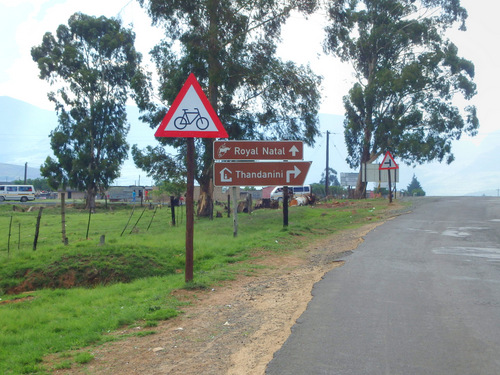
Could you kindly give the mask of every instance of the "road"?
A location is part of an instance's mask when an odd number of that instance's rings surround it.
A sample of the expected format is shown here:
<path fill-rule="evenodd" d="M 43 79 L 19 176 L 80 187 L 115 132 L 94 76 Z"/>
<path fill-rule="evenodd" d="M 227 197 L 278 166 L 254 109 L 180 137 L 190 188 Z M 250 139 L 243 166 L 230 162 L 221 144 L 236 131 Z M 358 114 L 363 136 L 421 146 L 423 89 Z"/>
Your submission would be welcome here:
<path fill-rule="evenodd" d="M 455 197 L 450 198 L 426 198 L 410 213 L 386 222 L 367 235 L 364 241 L 353 254 L 346 257 L 345 265 L 328 273 L 313 289 L 313 298 L 307 309 L 297 321 L 289 338 L 268 365 L 266 375 L 311 375 L 333 374 L 346 375 L 375 375 L 380 374 L 403 375 L 500 375 L 500 197 Z"/>

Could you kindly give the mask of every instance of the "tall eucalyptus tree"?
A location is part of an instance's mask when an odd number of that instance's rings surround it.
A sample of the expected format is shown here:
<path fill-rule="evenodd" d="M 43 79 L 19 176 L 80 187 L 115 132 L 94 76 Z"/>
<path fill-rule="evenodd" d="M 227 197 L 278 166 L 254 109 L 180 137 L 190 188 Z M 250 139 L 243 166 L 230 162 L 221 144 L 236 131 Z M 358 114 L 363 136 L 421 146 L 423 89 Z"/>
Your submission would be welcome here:
<path fill-rule="evenodd" d="M 204 89 L 210 102 L 221 120 L 231 139 L 286 139 L 303 140 L 311 146 L 319 132 L 317 114 L 320 100 L 319 87 L 321 79 L 307 67 L 299 66 L 289 61 L 283 61 L 276 56 L 282 26 L 293 10 L 309 14 L 317 8 L 316 0 L 264 0 L 256 2 L 244 0 L 137 0 L 148 12 L 154 24 L 165 28 L 165 39 L 152 50 L 159 78 L 158 96 L 163 104 L 154 104 L 151 82 L 146 78 L 137 82 L 136 91 L 140 93 L 138 102 L 140 109 L 144 111 L 143 119 L 153 128 L 157 128 L 167 110 L 167 105 L 172 103 L 189 74 L 193 72 Z M 201 187 L 201 196 L 198 208 L 198 215 L 209 215 L 212 202 L 209 193 L 212 176 L 213 139 L 198 139 L 196 143 L 197 159 L 196 178 Z M 157 150 L 165 156 L 163 163 L 172 164 L 175 170 L 176 159 L 155 148 L 143 151 L 135 147 L 133 151 L 134 159 L 142 162 L 141 166 L 151 174 L 157 169 L 160 157 L 151 155 L 151 151 Z M 177 159 L 185 157 L 185 139 L 158 139 L 164 145 L 174 146 L 178 151 Z M 150 154 L 150 163 L 144 163 L 148 158 L 146 152 Z"/>
<path fill-rule="evenodd" d="M 49 98 L 55 105 L 58 115 L 58 126 L 50 133 L 51 145 L 55 158 L 48 157 L 41 169 L 42 175 L 47 178 L 54 188 L 69 186 L 87 191 L 87 207 L 94 208 L 96 194 L 106 189 L 120 174 L 120 168 L 127 155 L 129 147 L 126 138 L 129 128 L 126 119 L 126 102 L 130 88 L 130 84 L 140 69 L 141 55 L 136 52 L 134 45 L 135 35 L 131 30 L 123 28 L 118 20 L 75 13 L 68 19 L 68 25 L 59 25 L 55 35 L 48 31 L 44 36 L 41 45 L 32 48 L 31 53 L 33 60 L 39 65 L 40 77 L 55 86 L 58 90 L 48 93 Z"/>
<path fill-rule="evenodd" d="M 458 0 L 339 0 L 328 2 L 328 17 L 331 22 L 326 29 L 325 51 L 353 64 L 358 80 L 344 98 L 345 114 L 345 139 L 348 150 L 348 162 L 352 168 L 361 167 L 362 163 L 374 162 L 384 151 L 390 151 L 399 159 L 409 164 L 418 164 L 434 160 L 452 162 L 451 142 L 460 138 L 462 134 L 476 135 L 479 124 L 475 107 L 470 105 L 460 109 L 453 99 L 458 95 L 469 101 L 476 93 L 473 63 L 458 56 L 458 49 L 446 36 L 446 31 L 458 22 L 464 31 L 467 13 Z M 366 187 L 359 179 L 356 191 L 360 197 Z"/>

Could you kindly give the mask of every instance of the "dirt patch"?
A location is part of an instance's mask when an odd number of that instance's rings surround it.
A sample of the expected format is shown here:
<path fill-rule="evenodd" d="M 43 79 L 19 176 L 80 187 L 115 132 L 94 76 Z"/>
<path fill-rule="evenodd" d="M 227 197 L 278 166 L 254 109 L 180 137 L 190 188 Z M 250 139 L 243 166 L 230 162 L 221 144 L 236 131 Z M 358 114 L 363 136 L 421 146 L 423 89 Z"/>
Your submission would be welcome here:
<path fill-rule="evenodd" d="M 13 298 L 14 299 L 2 300 L 0 298 L 0 305 L 8 304 L 19 303 L 33 300 L 35 297 L 32 295 L 28 293 L 23 293 L 25 296 Z"/>
<path fill-rule="evenodd" d="M 72 369 L 54 370 L 53 374 L 126 374 L 130 375 L 167 374 L 190 374 L 219 375 L 264 374 L 268 362 L 289 336 L 291 327 L 306 308 L 312 297 L 311 292 L 313 285 L 321 279 L 325 273 L 343 264 L 343 259 L 363 241 L 363 236 L 381 223 L 369 223 L 361 228 L 336 234 L 284 256 L 266 255 L 257 259 L 255 263 L 265 265 L 256 276 L 240 276 L 236 281 L 229 281 L 220 287 L 207 291 L 175 291 L 176 297 L 194 302 L 179 317 L 163 322 L 155 328 L 156 334 L 142 337 L 132 337 L 121 341 L 108 343 L 91 349 L 94 360 L 84 365 L 73 365 Z M 138 327 L 118 333 L 124 334 L 152 329 Z M 54 356 L 47 359 L 50 367 L 59 360 Z"/>

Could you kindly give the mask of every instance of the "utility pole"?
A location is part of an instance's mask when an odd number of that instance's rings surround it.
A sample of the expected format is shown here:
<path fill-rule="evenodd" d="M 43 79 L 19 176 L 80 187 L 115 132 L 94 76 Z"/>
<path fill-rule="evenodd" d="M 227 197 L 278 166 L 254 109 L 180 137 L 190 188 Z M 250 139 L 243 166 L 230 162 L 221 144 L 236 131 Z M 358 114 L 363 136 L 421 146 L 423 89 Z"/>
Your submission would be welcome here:
<path fill-rule="evenodd" d="M 329 134 L 330 134 L 328 130 L 327 129 L 326 136 L 326 164 L 325 183 L 325 197 L 328 197 L 329 193 Z"/>

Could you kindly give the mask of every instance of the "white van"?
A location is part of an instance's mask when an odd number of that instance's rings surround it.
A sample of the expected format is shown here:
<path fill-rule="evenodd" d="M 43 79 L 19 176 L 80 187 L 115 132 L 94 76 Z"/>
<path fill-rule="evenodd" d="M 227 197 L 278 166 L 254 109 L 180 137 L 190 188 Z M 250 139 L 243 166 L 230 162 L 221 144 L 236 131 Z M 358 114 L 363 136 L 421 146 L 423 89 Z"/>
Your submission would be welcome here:
<path fill-rule="evenodd" d="M 18 200 L 24 202 L 31 200 L 35 200 L 35 190 L 33 185 L 0 185 L 0 202 L 7 200 Z"/>
<path fill-rule="evenodd" d="M 310 185 L 306 185 L 302 186 L 288 186 L 289 194 L 293 193 L 293 197 L 304 196 L 311 195 L 311 189 Z M 276 186 L 271 192 L 270 196 L 271 200 L 276 200 L 281 202 L 283 199 L 283 186 Z"/>

